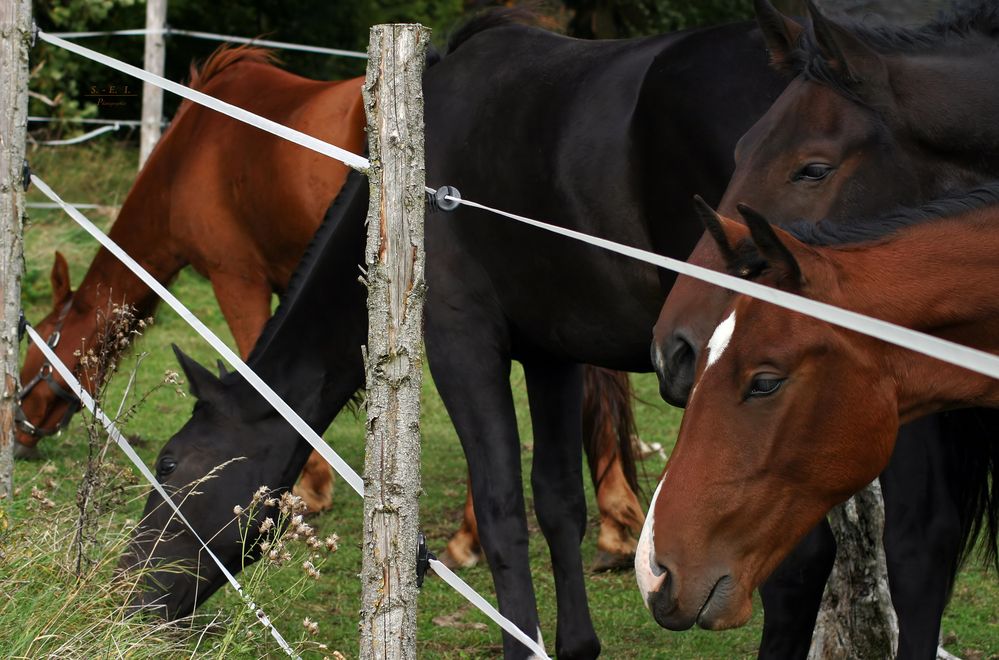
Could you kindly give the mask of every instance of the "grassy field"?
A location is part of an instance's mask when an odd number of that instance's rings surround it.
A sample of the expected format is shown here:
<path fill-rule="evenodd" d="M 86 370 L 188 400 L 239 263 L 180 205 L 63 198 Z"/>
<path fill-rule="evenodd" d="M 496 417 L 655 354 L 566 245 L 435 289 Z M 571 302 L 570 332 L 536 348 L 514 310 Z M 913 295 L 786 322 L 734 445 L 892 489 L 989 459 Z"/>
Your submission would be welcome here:
<path fill-rule="evenodd" d="M 314 520 L 321 534 L 337 533 L 343 541 L 324 569 L 322 578 L 298 596 L 299 569 L 285 568 L 242 579 L 266 584 L 266 593 L 255 594 L 287 638 L 304 638 L 302 622 L 306 616 L 318 623 L 319 631 L 313 638 L 350 657 L 356 656 L 360 566 L 361 502 L 344 484 L 337 484 L 334 509 Z M 587 579 L 592 614 L 608 658 L 719 658 L 754 657 L 763 616 L 758 601 L 751 624 L 737 631 L 668 633 L 657 626 L 642 606 L 632 572 L 590 575 Z M 432 550 L 440 552 L 459 523 L 464 494 L 465 468 L 458 441 L 428 374 L 423 397 L 423 480 L 422 517 Z M 33 169 L 68 201 L 120 205 L 134 176 L 135 150 L 109 141 L 86 147 L 38 150 L 29 154 Z M 19 493 L 9 507 L 14 530 L 51 529 L 55 515 L 39 515 L 38 499 L 30 496 L 34 487 L 54 502 L 56 512 L 72 506 L 88 447 L 79 419 L 62 436 L 42 441 L 42 461 L 18 463 L 15 475 Z M 431 579 L 424 586 L 420 604 L 420 656 L 438 658 L 488 658 L 500 654 L 498 631 L 439 580 Z M 97 248 L 62 212 L 34 210 L 26 232 L 24 304 L 28 320 L 39 320 L 52 309 L 48 279 L 54 249 L 62 251 L 69 261 L 74 283 L 78 283 Z M 995 575 L 970 566 L 962 575 L 943 626 L 948 649 L 969 658 L 999 658 L 999 588 Z M 203 363 L 214 364 L 213 352 L 174 314 L 164 307 L 132 353 L 147 353 L 138 370 L 136 392 L 152 389 L 175 364 L 169 345 L 172 341 Z M 139 437 L 139 452 L 150 465 L 164 441 L 187 420 L 193 402 L 170 388 L 160 388 L 144 404 L 126 431 Z M 220 655 L 219 639 L 230 630 L 240 602 L 230 589 L 223 589 L 203 606 L 202 613 L 218 622 L 205 628 L 203 621 L 167 655 Z M 633 377 L 640 401 L 635 405 L 642 438 L 672 446 L 680 414 L 660 401 L 652 375 Z M 534 580 L 546 640 L 552 649 L 555 629 L 554 588 L 546 545 L 532 518 L 531 554 Z M 231 343 L 207 283 L 186 270 L 171 288 L 206 323 Z M 0 604 L 0 648 L 11 649 L 15 638 L 69 633 L 34 627 L 34 621 L 49 620 L 26 604 L 14 609 Z M 325 434 L 334 448 L 359 470 L 362 463 L 363 419 L 344 414 Z M 281 655 L 258 627 L 235 630 L 240 643 L 224 654 L 251 657 Z M 139 483 L 128 490 L 130 496 L 109 519 L 107 543 L 113 552 L 114 532 L 140 513 L 146 488 Z M 522 373 L 515 369 L 512 379 L 518 407 L 525 475 L 529 470 L 532 440 Z M 489 570 L 481 566 L 463 571 L 463 577 L 491 599 Z M 594 559 L 597 524 L 590 484 L 590 526 L 584 544 L 585 561 Z M 653 459 L 643 465 L 647 493 L 663 462 Z M 87 213 L 106 228 L 111 222 L 115 210 Z M 0 560 L 0 582 L 17 572 L 9 560 Z M 49 591 L 44 571 L 39 571 L 35 592 Z M 122 394 L 123 381 L 112 385 L 110 403 Z M 54 544 L 68 554 L 68 540 Z M 36 190 L 30 199 L 42 201 Z M 124 465 L 123 455 L 112 459 Z"/>

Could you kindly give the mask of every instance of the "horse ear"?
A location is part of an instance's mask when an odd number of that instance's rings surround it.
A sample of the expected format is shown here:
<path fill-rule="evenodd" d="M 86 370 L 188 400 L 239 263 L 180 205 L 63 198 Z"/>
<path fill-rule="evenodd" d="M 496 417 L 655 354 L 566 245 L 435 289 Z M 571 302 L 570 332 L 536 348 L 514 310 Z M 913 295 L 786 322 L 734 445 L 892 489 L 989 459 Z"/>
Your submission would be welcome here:
<path fill-rule="evenodd" d="M 63 255 L 58 251 L 56 251 L 52 270 L 50 275 L 53 297 L 53 304 L 55 308 L 62 307 L 72 294 L 68 265 Z"/>
<path fill-rule="evenodd" d="M 224 362 L 220 359 L 217 359 L 217 364 L 219 379 L 221 379 L 228 375 L 228 371 L 225 366 Z"/>
<path fill-rule="evenodd" d="M 694 195 L 695 209 L 705 228 L 714 240 L 726 263 L 726 266 L 730 271 L 738 260 L 733 244 L 723 226 L 721 216 L 698 195 Z"/>
<path fill-rule="evenodd" d="M 887 70 L 884 62 L 879 54 L 837 23 L 823 16 L 812 0 L 806 0 L 807 11 L 811 19 L 812 31 L 819 48 L 834 71 L 852 84 L 863 83 L 879 89 L 887 84 Z"/>
<path fill-rule="evenodd" d="M 792 73 L 791 53 L 804 29 L 802 25 L 787 17 L 774 8 L 769 0 L 754 0 L 754 5 L 757 21 L 763 34 L 771 66 L 780 72 Z"/>
<path fill-rule="evenodd" d="M 215 375 L 196 361 L 185 354 L 176 344 L 172 344 L 173 351 L 187 379 L 189 390 L 193 396 L 200 400 L 208 400 L 221 389 L 221 382 Z"/>
<path fill-rule="evenodd" d="M 761 255 L 768 261 L 768 268 L 777 272 L 779 280 L 786 281 L 794 288 L 800 287 L 803 283 L 802 272 L 797 260 L 791 250 L 785 244 L 771 225 L 762 215 L 744 204 L 740 204 L 736 206 L 745 221 L 754 242 Z"/>

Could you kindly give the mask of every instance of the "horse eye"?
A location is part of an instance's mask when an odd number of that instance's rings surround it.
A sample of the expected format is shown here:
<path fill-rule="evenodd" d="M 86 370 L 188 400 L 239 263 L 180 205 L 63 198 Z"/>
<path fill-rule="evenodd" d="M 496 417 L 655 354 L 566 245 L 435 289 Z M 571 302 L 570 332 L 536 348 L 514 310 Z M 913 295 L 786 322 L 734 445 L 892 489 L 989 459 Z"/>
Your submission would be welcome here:
<path fill-rule="evenodd" d="M 166 476 L 173 472 L 179 463 L 173 457 L 167 456 L 163 456 L 159 461 L 157 465 L 157 476 L 160 477 Z"/>
<path fill-rule="evenodd" d="M 785 379 L 770 375 L 756 377 L 752 380 L 749 397 L 761 397 L 770 395 L 776 392 L 781 386 Z"/>
<path fill-rule="evenodd" d="M 794 181 L 818 181 L 824 179 L 835 169 L 831 166 L 823 163 L 809 163 L 800 169 L 794 177 Z"/>

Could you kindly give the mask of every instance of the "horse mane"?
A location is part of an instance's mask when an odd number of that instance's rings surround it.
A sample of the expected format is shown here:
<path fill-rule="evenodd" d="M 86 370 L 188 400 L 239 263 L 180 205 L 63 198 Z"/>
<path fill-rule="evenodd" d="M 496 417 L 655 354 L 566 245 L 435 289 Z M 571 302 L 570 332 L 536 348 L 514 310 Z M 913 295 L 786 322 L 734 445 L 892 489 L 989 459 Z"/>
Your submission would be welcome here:
<path fill-rule="evenodd" d="M 241 62 L 256 63 L 273 66 L 279 64 L 279 58 L 272 50 L 250 45 L 231 46 L 227 44 L 223 44 L 210 54 L 208 58 L 199 66 L 193 62 L 190 67 L 189 80 L 189 86 L 194 89 L 200 90 L 215 77 L 231 66 Z"/>
<path fill-rule="evenodd" d="M 827 218 L 817 223 L 800 220 L 781 227 L 797 239 L 807 244 L 819 246 L 832 246 L 870 242 L 885 238 L 903 229 L 929 221 L 955 216 L 990 206 L 999 205 L 999 182 L 992 182 L 972 189 L 955 192 L 917 207 L 899 207 L 870 221 L 858 222 L 831 222 Z"/>
<path fill-rule="evenodd" d="M 539 26 L 540 18 L 534 11 L 520 7 L 499 7 L 480 12 L 457 28 L 449 37 L 447 45 L 446 54 L 452 53 L 459 47 L 473 36 L 490 29 L 511 25 Z"/>
<path fill-rule="evenodd" d="M 881 54 L 914 54 L 936 49 L 950 42 L 957 44 L 971 36 L 978 35 L 994 39 L 999 27 L 999 5 L 992 0 L 970 0 L 956 3 L 949 11 L 941 11 L 936 19 L 925 25 L 913 28 L 893 25 L 884 22 L 876 25 L 860 20 L 836 19 L 836 23 L 850 32 L 869 47 Z M 816 40 L 812 30 L 803 30 L 789 58 L 790 67 L 793 74 L 828 86 L 845 96 L 856 101 L 860 100 L 852 88 L 854 82 L 846 78 L 830 66 Z"/>

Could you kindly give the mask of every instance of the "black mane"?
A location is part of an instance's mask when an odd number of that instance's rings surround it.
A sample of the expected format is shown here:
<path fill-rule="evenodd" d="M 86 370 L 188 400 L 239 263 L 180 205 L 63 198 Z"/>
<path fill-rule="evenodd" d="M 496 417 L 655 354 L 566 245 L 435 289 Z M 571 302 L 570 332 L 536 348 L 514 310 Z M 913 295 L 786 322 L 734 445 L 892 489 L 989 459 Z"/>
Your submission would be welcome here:
<path fill-rule="evenodd" d="M 520 25 L 537 26 L 539 18 L 536 13 L 526 9 L 515 7 L 510 8 L 502 7 L 484 11 L 476 15 L 460 26 L 449 36 L 446 53 L 452 53 L 465 42 L 477 34 L 490 29 L 510 25 Z"/>
<path fill-rule="evenodd" d="M 815 246 L 830 246 L 869 242 L 884 238 L 902 229 L 928 221 L 955 216 L 983 208 L 999 204 L 999 182 L 992 182 L 972 189 L 956 192 L 932 201 L 918 207 L 899 207 L 871 221 L 857 222 L 832 222 L 825 220 L 816 223 L 800 220 L 782 227 L 800 241 Z"/>
<path fill-rule="evenodd" d="M 865 44 L 881 54 L 913 54 L 938 49 L 949 42 L 957 44 L 969 37 L 977 35 L 994 38 L 999 29 L 999 4 L 991 0 L 972 0 L 965 2 L 956 2 L 950 11 L 941 11 L 937 19 L 923 26 L 911 28 L 882 23 L 874 26 L 870 21 L 850 20 L 836 20 L 838 24 L 849 31 Z M 813 31 L 807 28 L 802 32 L 790 57 L 791 70 L 794 74 L 829 86 L 846 96 L 858 100 L 852 88 L 853 83 L 831 67 L 818 44 Z"/>

